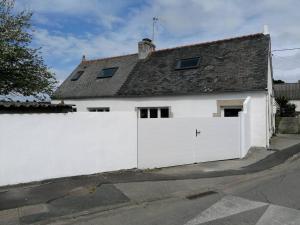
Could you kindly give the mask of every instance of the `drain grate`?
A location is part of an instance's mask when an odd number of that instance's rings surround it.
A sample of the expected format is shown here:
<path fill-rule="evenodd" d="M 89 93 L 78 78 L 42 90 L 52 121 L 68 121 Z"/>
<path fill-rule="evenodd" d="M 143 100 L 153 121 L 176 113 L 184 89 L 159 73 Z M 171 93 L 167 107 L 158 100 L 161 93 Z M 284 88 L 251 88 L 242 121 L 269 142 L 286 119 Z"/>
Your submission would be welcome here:
<path fill-rule="evenodd" d="M 186 196 L 187 199 L 192 200 L 197 198 L 201 198 L 209 195 L 217 194 L 219 192 L 213 191 L 205 191 L 207 192 L 203 192 L 199 193 Z"/>

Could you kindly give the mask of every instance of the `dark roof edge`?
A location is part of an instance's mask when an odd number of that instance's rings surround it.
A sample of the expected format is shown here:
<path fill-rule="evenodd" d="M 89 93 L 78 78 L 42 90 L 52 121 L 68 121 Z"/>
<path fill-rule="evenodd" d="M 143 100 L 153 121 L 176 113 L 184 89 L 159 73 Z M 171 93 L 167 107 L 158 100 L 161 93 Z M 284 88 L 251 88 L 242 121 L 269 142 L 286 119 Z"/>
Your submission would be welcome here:
<path fill-rule="evenodd" d="M 197 43 L 186 45 L 184 45 L 176 47 L 169 48 L 156 50 L 155 52 L 158 52 L 171 50 L 183 48 L 187 47 L 191 47 L 205 45 L 213 44 L 217 44 L 219 43 L 232 41 L 234 40 L 245 39 L 258 36 L 269 36 L 271 35 L 266 35 L 262 33 L 256 33 L 254 34 L 245 35 L 241 36 L 228 38 L 205 42 Z"/>
<path fill-rule="evenodd" d="M 268 90 L 264 89 L 257 89 L 255 90 L 247 90 L 239 91 L 241 90 L 233 91 L 226 91 L 216 92 L 216 91 L 209 93 L 197 93 L 179 94 L 170 94 L 152 95 L 122 95 L 104 96 L 94 96 L 76 97 L 58 98 L 52 98 L 52 100 L 66 100 L 85 99 L 94 99 L 113 98 L 118 98 L 122 99 L 127 98 L 137 98 L 162 97 L 189 96 L 195 96 L 202 95 L 200 96 L 207 95 L 212 95 L 226 93 L 236 93 L 255 92 L 265 92 Z"/>
<path fill-rule="evenodd" d="M 133 56 L 139 54 L 137 53 L 131 53 L 133 54 L 129 54 L 116 56 L 101 58 L 88 60 L 82 61 L 80 62 L 84 64 L 87 63 L 91 63 L 104 60 L 116 59 L 119 58 Z"/>
<path fill-rule="evenodd" d="M 283 85 L 300 85 L 300 83 L 298 82 L 284 82 L 286 83 L 282 83 L 274 84 L 274 86 L 280 85 L 278 86 Z"/>

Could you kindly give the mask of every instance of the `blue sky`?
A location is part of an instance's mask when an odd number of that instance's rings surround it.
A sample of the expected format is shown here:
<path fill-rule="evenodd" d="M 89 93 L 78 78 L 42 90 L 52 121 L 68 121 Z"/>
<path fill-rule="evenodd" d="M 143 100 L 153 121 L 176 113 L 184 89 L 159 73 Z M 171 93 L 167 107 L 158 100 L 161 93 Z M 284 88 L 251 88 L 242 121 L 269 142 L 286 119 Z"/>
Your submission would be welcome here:
<path fill-rule="evenodd" d="M 33 18 L 34 32 L 33 46 L 42 47 L 41 51 L 46 63 L 56 74 L 58 80 L 63 81 L 79 63 L 83 54 L 89 59 L 112 56 L 137 52 L 137 42 L 146 36 L 151 38 L 152 30 L 152 17 L 155 16 L 159 18 L 156 28 L 155 44 L 159 49 L 243 35 L 262 32 L 265 24 L 269 26 L 273 49 L 300 47 L 300 15 L 299 11 L 300 1 L 296 0 L 255 0 L 249 1 L 239 0 L 115 0 L 16 0 L 16 10 L 31 9 L 34 14 Z M 274 52 L 273 61 L 275 79 L 282 79 L 288 82 L 295 82 L 300 80 L 300 51 L 287 51 L 283 52 Z"/>

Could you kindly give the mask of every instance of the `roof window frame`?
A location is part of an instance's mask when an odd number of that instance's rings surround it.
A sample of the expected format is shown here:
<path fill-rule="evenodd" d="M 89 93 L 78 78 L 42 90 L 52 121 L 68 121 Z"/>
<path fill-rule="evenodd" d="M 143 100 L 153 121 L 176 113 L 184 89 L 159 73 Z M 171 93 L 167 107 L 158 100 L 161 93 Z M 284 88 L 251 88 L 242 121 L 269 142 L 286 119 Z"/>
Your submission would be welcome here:
<path fill-rule="evenodd" d="M 183 58 L 177 59 L 176 60 L 175 70 L 180 70 L 193 69 L 198 68 L 200 64 L 200 56 L 196 56 L 196 57 Z M 185 60 L 190 60 L 193 59 L 198 59 L 197 64 L 194 66 L 185 67 L 181 67 L 181 62 Z"/>
<path fill-rule="evenodd" d="M 80 79 L 84 73 L 86 71 L 82 70 L 78 70 L 75 74 L 71 76 L 71 81 L 76 81 Z"/>
<path fill-rule="evenodd" d="M 98 73 L 96 79 L 102 79 L 109 78 L 113 77 L 119 68 L 118 66 L 114 66 L 116 67 L 111 67 L 101 68 L 103 69 L 99 72 L 101 73 Z M 114 69 L 114 73 L 113 71 L 112 75 L 108 76 L 103 76 L 103 71 L 106 70 L 111 70 L 109 69 Z"/>

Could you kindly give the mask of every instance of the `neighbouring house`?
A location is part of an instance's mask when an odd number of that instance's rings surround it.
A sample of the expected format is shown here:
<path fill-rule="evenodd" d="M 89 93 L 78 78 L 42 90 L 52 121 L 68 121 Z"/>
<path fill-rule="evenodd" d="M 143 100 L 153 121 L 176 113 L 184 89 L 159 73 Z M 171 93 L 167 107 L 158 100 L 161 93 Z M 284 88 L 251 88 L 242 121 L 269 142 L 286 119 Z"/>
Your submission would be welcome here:
<path fill-rule="evenodd" d="M 158 118 L 203 117 L 237 117 L 243 109 L 243 104 L 246 98 L 251 97 L 251 146 L 269 146 L 269 140 L 274 131 L 272 72 L 271 47 L 270 34 L 259 33 L 250 35 L 160 50 L 156 50 L 153 42 L 149 39 L 144 39 L 138 43 L 138 53 L 134 54 L 91 60 L 86 60 L 84 56 L 82 61 L 56 91 L 52 99 L 54 103 L 62 100 L 67 104 L 75 104 L 78 112 L 87 111 L 98 113 L 108 113 L 112 111 L 136 111 L 138 119 L 151 120 Z"/>
<path fill-rule="evenodd" d="M 277 97 L 281 97 L 283 96 L 288 99 L 290 103 L 295 104 L 296 108 L 296 112 L 300 113 L 300 81 L 297 83 L 290 83 L 274 84 L 274 92 L 276 99 Z"/>
<path fill-rule="evenodd" d="M 52 104 L 49 102 L 26 102 L 14 101 L 16 102 L 10 101 L 0 101 L 0 114 L 18 114 L 39 113 L 65 113 L 72 112 L 76 109 L 72 105 L 61 103 L 56 104 Z"/>

